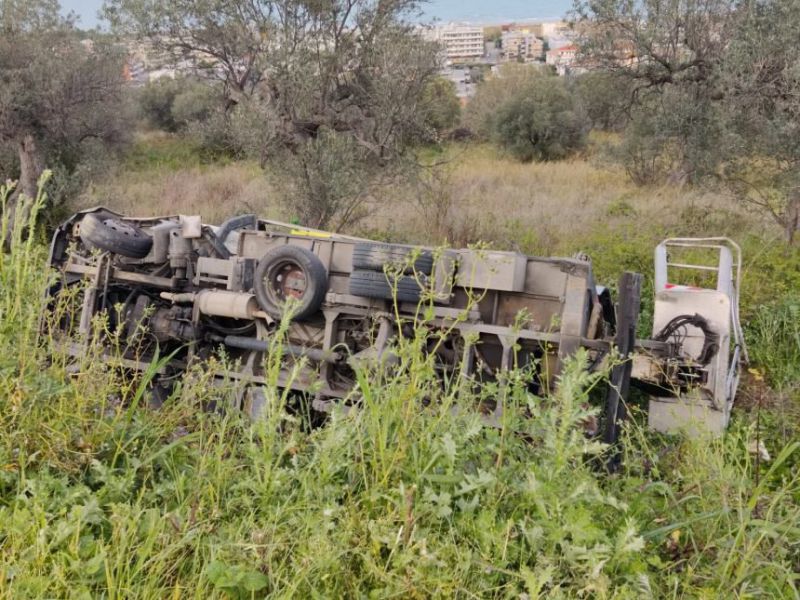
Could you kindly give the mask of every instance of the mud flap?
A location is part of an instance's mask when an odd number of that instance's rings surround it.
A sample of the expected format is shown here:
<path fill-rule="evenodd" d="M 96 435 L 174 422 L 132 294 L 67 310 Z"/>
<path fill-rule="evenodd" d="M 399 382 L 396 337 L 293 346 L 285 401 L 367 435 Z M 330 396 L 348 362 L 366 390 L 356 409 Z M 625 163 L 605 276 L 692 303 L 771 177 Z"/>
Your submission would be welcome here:
<path fill-rule="evenodd" d="M 629 396 L 632 367 L 632 354 L 635 345 L 637 325 L 640 311 L 640 300 L 643 275 L 626 271 L 621 277 L 619 283 L 615 345 L 622 361 L 613 368 L 610 378 L 605 407 L 602 439 L 606 444 L 617 445 L 621 425 L 627 416 L 626 403 Z M 621 455 L 618 448 L 613 448 L 607 466 L 610 471 L 616 470 L 619 466 Z"/>

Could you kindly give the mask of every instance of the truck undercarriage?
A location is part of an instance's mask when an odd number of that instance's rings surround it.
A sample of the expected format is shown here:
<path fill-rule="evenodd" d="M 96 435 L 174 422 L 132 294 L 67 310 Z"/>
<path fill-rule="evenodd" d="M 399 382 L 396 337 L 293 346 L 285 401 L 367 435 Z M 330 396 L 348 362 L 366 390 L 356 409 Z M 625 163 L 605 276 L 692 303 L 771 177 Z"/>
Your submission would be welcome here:
<path fill-rule="evenodd" d="M 588 258 L 541 258 L 484 249 L 443 250 L 381 243 L 259 219 L 254 214 L 235 217 L 218 226 L 203 224 L 199 216 L 126 218 L 103 208 L 79 212 L 59 227 L 53 238 L 50 261 L 61 277 L 49 292 L 53 306 L 67 295 L 76 299 L 75 309 L 53 324 L 54 332 L 69 353 L 80 355 L 91 337 L 114 336 L 123 346 L 121 359 L 132 369 L 145 370 L 159 356 L 171 357 L 160 373 L 166 380 L 223 349 L 236 367 L 225 373 L 254 391 L 243 398 L 242 408 L 256 419 L 263 408 L 257 389 L 267 383 L 265 364 L 270 353 L 281 355 L 278 384 L 308 395 L 315 410 L 325 412 L 336 402 L 354 403 L 355 373 L 361 363 L 393 363 L 393 343 L 423 322 L 432 341 L 424 350 L 433 354 L 443 374 L 467 378 L 477 383 L 500 380 L 504 371 L 521 366 L 529 367 L 533 392 L 555 384 L 565 359 L 581 348 L 589 350 L 589 369 L 603 368 L 615 356 L 606 403 L 603 436 L 609 443 L 615 441 L 631 383 L 650 393 L 649 425 L 665 432 L 681 428 L 721 432 L 727 424 L 746 351 L 738 322 L 739 254 L 737 245 L 723 238 L 667 240 L 656 248 L 654 329 L 651 339 L 637 339 L 642 275 L 623 273 L 615 303 L 609 290 L 597 285 Z M 716 276 L 715 287 L 677 285 L 667 276 L 677 268 Z M 714 266 L 673 261 L 672 252 L 686 250 L 714 253 Z M 283 322 L 285 335 L 277 342 L 275 332 Z M 94 324 L 98 318 L 107 322 L 102 334 Z M 504 408 L 499 405 L 492 409 L 496 417 Z"/>

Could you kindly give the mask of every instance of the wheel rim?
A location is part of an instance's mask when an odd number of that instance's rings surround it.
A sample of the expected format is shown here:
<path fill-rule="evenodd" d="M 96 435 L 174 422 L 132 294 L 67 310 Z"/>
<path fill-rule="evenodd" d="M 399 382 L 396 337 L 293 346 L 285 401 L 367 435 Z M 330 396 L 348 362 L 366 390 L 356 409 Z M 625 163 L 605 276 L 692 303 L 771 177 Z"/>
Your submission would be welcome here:
<path fill-rule="evenodd" d="M 266 287 L 274 302 L 280 304 L 291 298 L 302 300 L 308 288 L 308 280 L 306 272 L 298 264 L 291 261 L 282 261 L 274 266 L 269 270 L 265 279 Z"/>

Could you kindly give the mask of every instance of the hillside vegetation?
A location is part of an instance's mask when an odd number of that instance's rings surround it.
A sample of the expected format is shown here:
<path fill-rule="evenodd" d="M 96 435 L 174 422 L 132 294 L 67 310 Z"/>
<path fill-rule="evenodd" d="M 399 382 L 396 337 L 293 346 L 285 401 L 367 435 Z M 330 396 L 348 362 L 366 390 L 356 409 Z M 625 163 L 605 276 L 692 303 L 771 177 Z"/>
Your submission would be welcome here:
<path fill-rule="evenodd" d="M 51 275 L 41 268 L 47 254 L 37 235 L 24 236 L 19 222 L 8 254 L 0 256 L 0 427 L 0 596 L 9 597 L 207 598 L 314 597 L 526 597 L 530 598 L 797 597 L 800 562 L 800 447 L 796 406 L 798 344 L 795 255 L 774 250 L 755 224 L 743 237 L 762 240 L 747 246 L 749 337 L 757 364 L 730 431 L 720 440 L 657 436 L 644 432 L 638 408 L 624 435 L 623 471 L 609 476 L 601 467 L 606 449 L 584 438 L 582 423 L 595 412 L 592 391 L 603 385 L 602 376 L 582 373 L 583 354 L 576 355 L 553 396 L 535 397 L 527 391 L 525 372 L 511 372 L 507 386 L 476 392 L 455 382 L 443 386 L 414 338 L 400 343 L 400 367 L 391 373 L 364 370 L 357 375 L 362 410 L 334 412 L 325 427 L 309 429 L 303 411 L 276 386 L 268 388 L 268 418 L 253 425 L 236 411 L 207 410 L 232 404 L 234 389 L 209 386 L 218 364 L 192 370 L 160 411 L 146 407 L 149 372 L 132 381 L 97 359 L 98 347 L 76 361 L 36 334 L 44 310 L 42 297 Z M 539 183 L 557 207 L 559 189 L 578 214 L 581 194 L 600 199 L 591 209 L 607 226 L 578 221 L 573 234 L 552 215 L 523 185 L 505 196 L 516 208 L 508 211 L 532 229 L 496 221 L 497 244 L 538 245 L 536 221 L 559 227 L 553 249 L 601 247 L 597 266 L 609 276 L 628 266 L 650 267 L 650 236 L 681 227 L 671 214 L 655 224 L 660 188 L 647 198 L 614 188 L 614 179 L 581 160 L 525 168 L 480 153 L 463 161 L 496 161 L 492 176 L 456 166 L 462 191 L 490 177 Z M 248 165 L 169 165 L 166 161 L 123 174 L 155 189 L 181 172 L 236 180 Z M 714 216 L 691 227 L 744 223 L 741 216 L 714 208 L 715 197 L 697 196 L 683 208 Z M 498 429 L 483 428 L 478 405 L 484 394 L 497 395 L 512 408 Z M 413 220 L 396 219 L 388 234 L 414 236 Z M 137 188 L 113 180 L 98 184 L 117 190 Z M 630 211 L 628 220 L 615 220 L 614 210 Z M 753 452 L 760 441 L 771 458 Z M 177 203 L 171 210 L 206 207 Z M 120 193 L 112 206 L 132 201 Z M 503 215 L 501 195 L 492 210 Z"/>
<path fill-rule="evenodd" d="M 463 112 L 454 84 L 441 77 L 435 44 L 421 41 L 410 18 L 420 8 L 417 0 L 339 0 L 311 3 L 205 2 L 105 0 L 108 31 L 85 35 L 56 0 L 13 0 L 2 5 L 4 32 L 0 44 L 0 183 L 0 200 L 0 598 L 695 598 L 800 598 L 800 194 L 798 0 L 622 3 L 576 1 L 581 57 L 597 69 L 560 77 L 549 67 L 511 64 L 482 80 Z M 45 297 L 56 276 L 45 267 L 51 229 L 72 210 L 100 204 L 128 215 L 199 214 L 211 224 L 244 212 L 384 240 L 434 245 L 481 245 L 543 255 L 590 254 L 598 281 L 612 287 L 625 269 L 645 274 L 639 336 L 650 337 L 653 296 L 652 247 L 667 236 L 729 236 L 743 247 L 742 316 L 750 352 L 730 427 L 720 439 L 657 435 L 645 429 L 644 400 L 633 395 L 619 450 L 586 437 L 607 384 L 603 373 L 587 374 L 582 350 L 566 366 L 555 390 L 534 396 L 525 369 L 476 390 L 459 377 L 442 381 L 424 344 L 422 316 L 397 343 L 395 370 L 356 367 L 355 409 L 337 408 L 324 419 L 277 384 L 284 334 L 279 327 L 268 355 L 265 417 L 253 424 L 234 408 L 241 389 L 218 376 L 229 366 L 224 356 L 190 367 L 158 411 L 149 404 L 157 364 L 133 375 L 92 342 L 80 357 L 70 357 L 46 332 L 70 310 L 68 289 L 54 306 Z M 147 84 L 130 86 L 123 75 L 132 40 L 147 38 L 165 62 L 182 57 L 172 79 L 145 72 Z M 481 405 L 497 401 L 508 407 L 496 429 L 483 426 Z M 604 467 L 621 448 L 622 467 L 611 474 Z"/>

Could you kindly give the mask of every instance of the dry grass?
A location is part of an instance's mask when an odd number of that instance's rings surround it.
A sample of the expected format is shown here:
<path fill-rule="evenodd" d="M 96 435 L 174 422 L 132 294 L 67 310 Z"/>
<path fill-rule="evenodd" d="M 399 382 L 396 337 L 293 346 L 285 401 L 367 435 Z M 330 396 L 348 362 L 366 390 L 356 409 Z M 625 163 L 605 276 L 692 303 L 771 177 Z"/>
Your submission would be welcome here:
<path fill-rule="evenodd" d="M 145 216 L 164 214 L 201 214 L 207 222 L 220 222 L 231 215 L 246 212 L 255 212 L 262 215 L 274 214 L 277 210 L 264 177 L 257 165 L 244 162 L 220 166 L 199 167 L 195 166 L 183 169 L 160 169 L 143 171 L 123 171 L 108 180 L 95 185 L 79 199 L 82 206 L 101 204 L 128 215 Z"/>
<path fill-rule="evenodd" d="M 633 225 L 651 228 L 656 225 L 671 234 L 738 234 L 744 222 L 751 232 L 769 227 L 759 216 L 747 214 L 729 198 L 719 193 L 690 188 L 634 186 L 621 169 L 598 163 L 596 150 L 589 156 L 556 162 L 523 164 L 501 155 L 491 146 L 450 147 L 445 156 L 437 155 L 433 160 L 446 163 L 425 174 L 421 181 L 397 186 L 373 204 L 373 216 L 356 227 L 354 232 L 388 240 L 461 245 L 482 241 L 531 253 L 569 252 L 583 238 L 602 230 L 622 230 Z M 148 136 L 141 138 L 130 159 L 115 174 L 91 187 L 78 202 L 81 207 L 102 204 L 129 215 L 147 215 L 185 213 L 201 214 L 206 222 L 220 222 L 234 213 L 253 212 L 265 217 L 288 218 L 259 165 L 249 161 L 221 163 L 205 161 L 178 139 Z"/>
<path fill-rule="evenodd" d="M 694 235 L 711 225 L 719 234 L 732 233 L 746 218 L 752 227 L 763 227 L 760 221 L 747 215 L 729 198 L 719 193 L 690 188 L 658 187 L 640 188 L 631 183 L 623 171 L 584 157 L 557 162 L 524 164 L 501 156 L 492 147 L 471 147 L 462 151 L 445 167 L 411 189 L 397 189 L 397 199 L 378 207 L 372 227 L 386 230 L 400 237 L 423 241 L 462 244 L 485 240 L 531 252 L 554 252 L 562 248 L 564 239 L 574 240 L 595 232 L 600 228 L 618 229 L 636 222 L 650 226 L 656 222 L 666 230 Z M 398 211 L 397 205 L 408 202 L 410 210 Z M 713 222 L 708 222 L 708 215 L 715 215 Z"/>
<path fill-rule="evenodd" d="M 250 161 L 215 160 L 205 156 L 184 139 L 162 132 L 146 132 L 137 134 L 136 142 L 124 163 L 106 178 L 93 184 L 76 202 L 76 209 L 99 204 L 132 216 L 149 216 L 163 214 L 201 214 L 208 223 L 221 222 L 231 215 L 252 212 L 265 216 L 280 216 L 278 204 L 267 181 L 257 163 Z"/>

